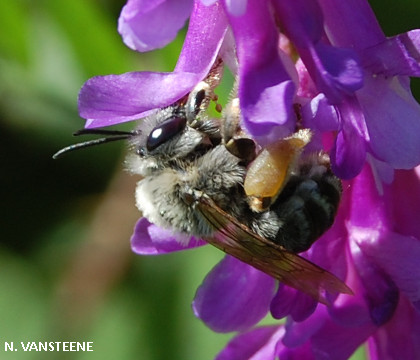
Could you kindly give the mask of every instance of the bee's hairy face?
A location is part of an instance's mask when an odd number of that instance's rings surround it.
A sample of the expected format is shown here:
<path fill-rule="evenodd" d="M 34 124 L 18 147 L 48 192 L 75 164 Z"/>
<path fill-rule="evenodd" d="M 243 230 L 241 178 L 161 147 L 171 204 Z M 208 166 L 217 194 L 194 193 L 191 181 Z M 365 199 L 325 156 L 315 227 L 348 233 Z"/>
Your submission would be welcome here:
<path fill-rule="evenodd" d="M 138 135 L 134 136 L 131 140 L 131 147 L 136 158 L 135 160 L 131 154 L 130 162 L 135 162 L 136 166 L 130 166 L 130 170 L 143 176 L 147 175 L 151 172 L 170 166 L 170 164 L 184 161 L 198 155 L 204 149 L 210 145 L 210 141 L 207 135 L 203 132 L 189 126 L 186 115 L 181 106 L 172 106 L 161 110 L 145 119 L 142 123 L 137 131 Z"/>

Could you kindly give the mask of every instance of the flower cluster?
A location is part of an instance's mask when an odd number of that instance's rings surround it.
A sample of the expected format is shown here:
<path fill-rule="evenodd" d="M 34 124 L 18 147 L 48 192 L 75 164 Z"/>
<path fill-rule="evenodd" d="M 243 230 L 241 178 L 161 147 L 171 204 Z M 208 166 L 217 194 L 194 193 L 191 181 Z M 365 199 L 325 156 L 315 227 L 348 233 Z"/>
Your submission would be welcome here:
<path fill-rule="evenodd" d="M 140 72 L 94 77 L 83 86 L 79 99 L 80 115 L 87 119 L 86 127 L 100 127 L 138 119 L 181 98 L 206 76 L 217 57 L 221 57 L 237 77 L 243 126 L 262 146 L 292 132 L 298 120 L 315 131 L 315 143 L 330 152 L 333 171 L 345 181 L 342 202 L 334 225 L 303 256 L 340 277 L 353 289 L 355 296 L 340 295 L 330 307 L 319 306 L 308 296 L 285 286 L 277 286 L 272 278 L 227 255 L 210 273 L 197 292 L 193 305 L 195 313 L 214 331 L 242 331 L 219 355 L 218 359 L 258 358 L 269 359 L 346 359 L 366 340 L 371 359 L 395 358 L 414 359 L 420 357 L 420 273 L 416 265 L 420 256 L 420 229 L 417 218 L 420 211 L 420 161 L 420 106 L 410 93 L 409 76 L 420 76 L 420 30 L 386 38 L 366 0 L 175 0 L 157 1 L 129 0 L 120 15 L 119 30 L 128 46 L 139 51 L 147 51 L 167 45 L 189 17 L 188 32 L 175 69 L 170 73 Z M 158 254 L 186 249 L 168 232 L 141 218 L 132 237 L 133 250 L 140 254 Z M 252 328 L 269 310 L 275 319 L 287 316 L 286 325 Z M 203 246 L 203 240 L 192 239 L 187 247 Z M 297 120 L 293 107 L 300 103 L 302 118 Z"/>
<path fill-rule="evenodd" d="M 420 255 L 420 230 L 416 217 L 420 210 L 420 166 L 413 170 L 397 170 L 392 185 L 387 185 L 379 192 L 370 166 L 366 164 L 361 173 L 349 183 L 333 228 L 314 245 L 312 252 L 329 251 L 334 242 L 340 242 L 339 247 L 347 267 L 346 283 L 354 290 L 354 296 L 340 295 L 331 307 L 318 306 L 311 316 L 304 313 L 304 305 L 300 295 L 294 297 L 283 293 L 279 299 L 274 298 L 270 305 L 272 315 L 279 318 L 289 314 L 285 325 L 256 328 L 240 334 L 219 354 L 218 360 L 253 358 L 270 359 L 347 359 L 362 343 L 367 342 L 370 359 L 417 359 L 420 354 L 420 274 L 416 265 Z"/>

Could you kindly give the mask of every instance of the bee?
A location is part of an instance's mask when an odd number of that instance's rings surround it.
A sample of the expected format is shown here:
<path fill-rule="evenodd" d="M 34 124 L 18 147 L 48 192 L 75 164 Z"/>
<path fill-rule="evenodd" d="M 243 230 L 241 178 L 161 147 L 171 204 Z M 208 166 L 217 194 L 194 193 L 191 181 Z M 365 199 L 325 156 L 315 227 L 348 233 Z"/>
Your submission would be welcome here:
<path fill-rule="evenodd" d="M 320 302 L 327 304 L 326 293 L 353 293 L 344 283 L 332 274 L 296 254 L 308 249 L 333 223 L 341 195 L 341 183 L 331 172 L 328 155 L 324 153 L 302 155 L 303 148 L 310 142 L 311 130 L 303 129 L 271 146 L 261 149 L 241 128 L 238 98 L 233 98 L 222 114 L 221 119 L 209 117 L 206 112 L 210 102 L 215 98 L 214 89 L 220 81 L 222 64 L 218 62 L 213 67 L 208 76 L 188 94 L 175 103 L 143 119 L 138 128 L 130 132 L 124 132 L 100 129 L 80 130 L 77 135 L 89 133 L 110 135 L 107 137 L 73 145 L 59 151 L 54 157 L 84 147 L 121 139 L 128 139 L 130 151 L 126 163 L 129 171 L 142 177 L 137 184 L 135 194 L 136 204 L 143 216 L 156 225 L 180 233 L 204 239 L 210 244 L 284 283 L 310 295 Z"/>

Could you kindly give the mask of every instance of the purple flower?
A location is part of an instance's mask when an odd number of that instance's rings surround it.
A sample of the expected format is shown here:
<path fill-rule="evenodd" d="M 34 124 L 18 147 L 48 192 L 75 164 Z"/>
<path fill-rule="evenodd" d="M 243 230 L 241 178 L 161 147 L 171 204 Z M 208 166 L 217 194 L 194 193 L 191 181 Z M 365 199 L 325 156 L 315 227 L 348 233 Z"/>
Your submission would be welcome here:
<path fill-rule="evenodd" d="M 149 114 L 154 110 L 170 105 L 190 91 L 200 81 L 207 75 L 219 52 L 227 30 L 227 22 L 223 11 L 218 3 L 208 7 L 198 2 L 194 3 L 185 44 L 178 60 L 175 70 L 170 73 L 142 72 L 135 72 L 118 75 L 99 76 L 92 78 L 85 83 L 79 95 L 79 110 L 82 117 L 87 119 L 86 126 L 92 128 L 112 125 L 141 118 Z M 173 13 L 157 13 L 163 17 L 156 21 L 155 26 L 159 28 L 161 23 L 166 21 L 166 17 L 171 17 Z M 133 27 L 130 32 L 138 35 L 138 39 L 142 39 L 142 34 L 137 34 Z M 151 42 L 149 38 L 135 41 L 145 41 Z M 131 8 L 137 3 L 130 3 L 131 11 L 135 11 Z"/>
<path fill-rule="evenodd" d="M 416 30 L 390 38 L 385 37 L 366 1 L 360 0 L 341 2 L 325 0 L 272 1 L 275 14 L 267 2 L 252 0 L 246 2 L 202 1 L 196 0 L 192 8 L 187 36 L 176 68 L 170 73 L 137 72 L 91 78 L 82 88 L 79 99 L 80 115 L 87 119 L 86 127 L 106 126 L 143 117 L 156 109 L 169 105 L 190 91 L 207 73 L 216 56 L 220 55 L 236 71 L 232 56 L 234 42 L 238 60 L 239 95 L 244 125 L 263 145 L 291 132 L 294 127 L 293 102 L 304 104 L 303 123 L 324 132 L 325 124 L 329 124 L 328 130 L 338 133 L 331 151 L 334 171 L 343 178 L 351 178 L 359 173 L 366 159 L 367 154 L 395 169 L 408 169 L 420 163 L 420 107 L 411 95 L 407 76 L 420 76 L 419 58 L 420 32 Z M 182 1 L 176 12 L 172 11 L 173 1 L 144 1 L 128 1 L 121 15 L 119 27 L 125 41 L 133 48 L 143 51 L 162 46 L 171 40 L 190 12 L 191 1 Z M 306 68 L 297 72 L 289 56 L 279 49 L 279 29 L 274 19 L 281 22 L 281 28 L 296 49 L 301 59 L 300 66 Z M 317 120 L 318 106 L 328 108 L 329 118 L 323 117 L 321 125 Z M 306 73 L 310 79 L 312 92 L 305 90 L 308 81 L 301 75 Z M 235 40 L 230 37 L 229 27 Z"/>
<path fill-rule="evenodd" d="M 203 283 L 197 291 L 193 304 L 194 313 L 204 321 L 212 330 L 220 332 L 225 332 L 246 330 L 258 322 L 266 315 L 275 290 L 275 283 L 274 279 L 246 264 L 230 256 L 226 256 L 206 277 Z"/>
<path fill-rule="evenodd" d="M 333 151 L 337 171 L 347 178 L 354 176 L 363 165 L 364 154 L 369 153 L 379 160 L 397 169 L 409 169 L 420 163 L 420 139 L 417 135 L 420 130 L 420 107 L 411 95 L 407 76 L 420 76 L 420 56 L 418 51 L 420 44 L 420 31 L 416 30 L 387 39 L 381 30 L 367 1 L 358 0 L 342 2 L 326 0 L 319 0 L 324 15 L 325 26 L 330 32 L 330 40 L 333 46 L 351 48 L 357 52 L 364 70 L 364 86 L 351 97 L 337 106 L 339 118 L 341 114 L 342 128 Z M 355 154 L 359 154 L 353 158 L 361 159 L 357 162 L 351 160 Z M 356 137 L 360 138 L 358 142 L 353 141 Z M 342 167 L 348 167 L 347 171 Z"/>
<path fill-rule="evenodd" d="M 305 319 L 298 318 L 289 309 L 291 300 L 283 294 L 283 302 L 271 303 L 271 313 L 283 315 L 289 311 L 289 316 L 284 326 L 265 328 L 256 328 L 238 336 L 218 355 L 217 360 L 250 358 L 250 347 L 254 356 L 264 354 L 264 359 L 347 359 L 361 345 L 367 341 L 370 359 L 416 359 L 420 357 L 420 273 L 417 266 L 420 255 L 420 230 L 417 219 L 420 209 L 420 167 L 410 171 L 396 171 L 394 183 L 385 186 L 379 191 L 370 165 L 366 165 L 357 177 L 347 184 L 342 206 L 331 232 L 327 233 L 320 241 L 336 241 L 337 237 L 341 238 L 341 252 L 345 254 L 348 271 L 345 282 L 356 292 L 354 296 L 340 295 L 331 307 L 318 306 L 313 314 Z M 293 308 L 307 308 L 304 302 L 294 300 Z M 281 311 L 283 306 L 287 311 Z"/>
<path fill-rule="evenodd" d="M 307 295 L 283 285 L 276 290 L 275 281 L 259 271 L 228 256 L 212 270 L 198 290 L 193 305 L 194 312 L 214 331 L 242 331 L 219 355 L 218 359 L 264 358 L 307 359 L 346 359 L 365 341 L 372 359 L 420 357 L 420 275 L 417 264 L 420 254 L 420 229 L 417 218 L 420 211 L 420 166 L 413 170 L 420 162 L 420 107 L 410 93 L 409 76 L 420 76 L 420 30 L 386 38 L 366 0 L 310 0 L 184 1 L 174 10 L 175 1 L 131 1 L 127 3 L 120 17 L 119 30 L 128 46 L 141 52 L 163 46 L 172 39 L 189 15 L 188 32 L 175 70 L 167 73 L 141 72 L 93 77 L 83 86 L 79 98 L 80 115 L 87 119 L 86 127 L 101 127 L 141 118 L 180 99 L 205 77 L 217 57 L 221 57 L 237 77 L 243 127 L 263 146 L 293 132 L 297 121 L 315 131 L 312 148 L 329 150 L 334 173 L 346 180 L 342 202 L 334 224 L 303 256 L 343 279 L 356 292 L 354 296 L 340 295 L 327 307 L 319 305 Z M 141 218 L 132 237 L 132 249 L 139 254 L 160 254 L 203 245 L 203 240 L 179 238 Z M 252 328 L 270 311 L 274 318 L 288 317 L 283 326 Z M 296 117 L 295 104 L 301 105 L 301 114 Z"/>
<path fill-rule="evenodd" d="M 142 51 L 148 51 L 163 47 L 173 40 L 179 30 L 183 27 L 191 12 L 193 4 L 193 0 L 167 0 L 165 1 L 129 0 L 122 10 L 119 20 L 118 26 L 118 30 L 122 36 L 124 41 L 127 46 L 135 50 Z"/>

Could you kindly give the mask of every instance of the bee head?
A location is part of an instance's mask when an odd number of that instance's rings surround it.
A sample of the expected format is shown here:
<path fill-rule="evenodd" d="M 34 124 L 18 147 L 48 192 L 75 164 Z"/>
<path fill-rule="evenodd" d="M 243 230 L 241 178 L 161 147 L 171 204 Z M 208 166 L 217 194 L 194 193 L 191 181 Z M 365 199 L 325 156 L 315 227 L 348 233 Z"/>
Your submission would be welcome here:
<path fill-rule="evenodd" d="M 178 161 L 182 161 L 198 155 L 202 151 L 208 148 L 212 144 L 209 138 L 208 134 L 190 125 L 185 112 L 170 107 L 161 110 L 145 119 L 142 122 L 136 132 L 137 134 L 130 139 L 130 144 L 133 151 L 131 153 L 129 163 L 133 161 L 133 153 L 137 159 L 134 159 L 136 165 L 129 167 L 133 172 L 145 175 L 150 170 L 166 167 L 170 162 Z"/>
<path fill-rule="evenodd" d="M 78 131 L 74 135 L 92 134 L 101 135 L 107 135 L 107 137 L 97 139 L 71 145 L 57 152 L 52 158 L 56 158 L 67 152 L 83 148 L 122 139 L 128 139 L 132 151 L 128 157 L 127 162 L 129 170 L 142 175 L 146 175 L 152 171 L 165 167 L 174 162 L 195 158 L 205 152 L 216 143 L 220 142 L 219 125 L 217 121 L 208 119 L 205 113 L 211 100 L 214 96 L 212 87 L 207 81 L 200 81 L 192 91 L 170 106 L 161 109 L 141 120 L 140 124 L 136 130 L 127 132 L 123 131 L 102 129 L 85 129 Z"/>

